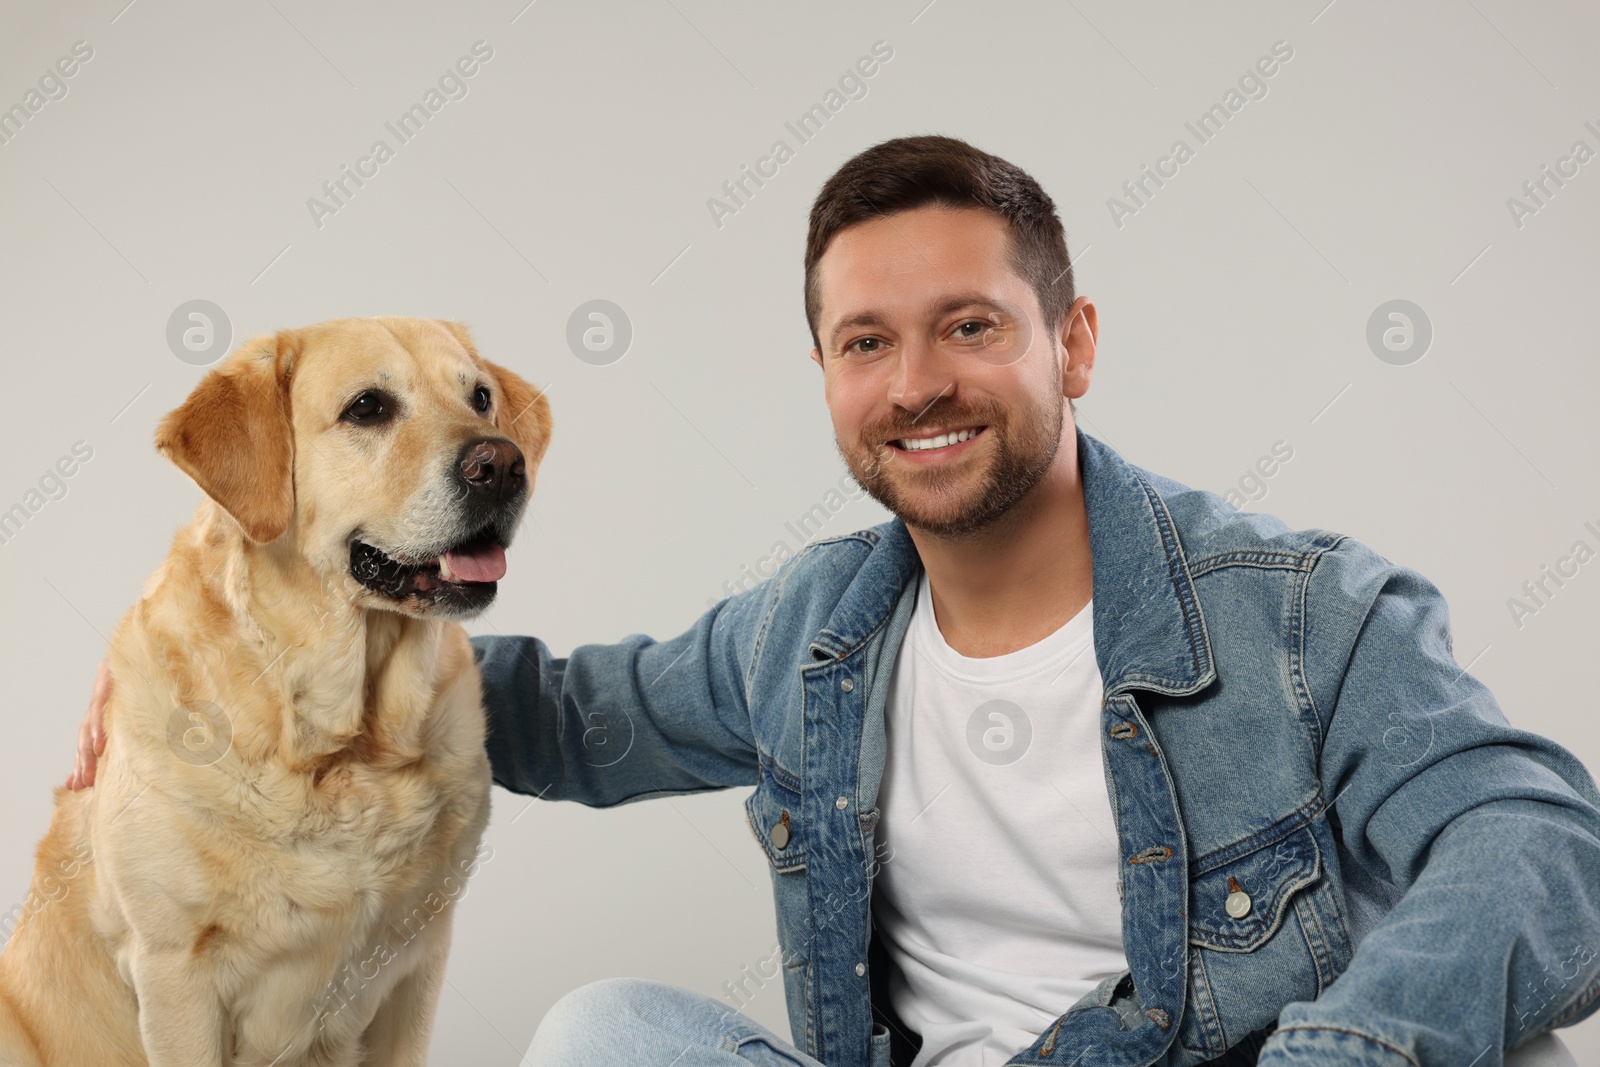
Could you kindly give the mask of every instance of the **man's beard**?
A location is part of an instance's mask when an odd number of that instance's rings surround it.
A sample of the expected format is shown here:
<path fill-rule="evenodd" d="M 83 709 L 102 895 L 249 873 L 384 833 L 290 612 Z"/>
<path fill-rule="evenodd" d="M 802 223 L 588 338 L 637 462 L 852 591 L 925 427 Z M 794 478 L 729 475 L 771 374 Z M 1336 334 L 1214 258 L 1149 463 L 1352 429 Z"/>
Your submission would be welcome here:
<path fill-rule="evenodd" d="M 956 476 L 936 466 L 921 468 L 911 463 L 896 463 L 901 474 L 891 478 L 871 445 L 859 444 L 854 453 L 839 449 L 854 479 L 866 492 L 907 525 L 940 537 L 957 538 L 969 536 L 990 526 L 1033 490 L 1046 475 L 1060 446 L 1065 403 L 1059 390 L 1047 390 L 1050 401 L 1024 413 L 1014 426 L 1005 408 L 995 405 L 962 408 L 933 406 L 915 421 L 925 427 L 985 424 L 981 437 L 994 437 L 990 445 L 976 440 L 975 447 L 986 447 L 993 454 L 971 489 L 957 490 L 952 483 L 973 480 L 966 470 Z M 917 434 L 919 430 L 901 420 L 876 428 L 863 428 L 862 440 L 876 442 Z M 876 448 L 889 459 L 898 460 L 886 442 Z"/>

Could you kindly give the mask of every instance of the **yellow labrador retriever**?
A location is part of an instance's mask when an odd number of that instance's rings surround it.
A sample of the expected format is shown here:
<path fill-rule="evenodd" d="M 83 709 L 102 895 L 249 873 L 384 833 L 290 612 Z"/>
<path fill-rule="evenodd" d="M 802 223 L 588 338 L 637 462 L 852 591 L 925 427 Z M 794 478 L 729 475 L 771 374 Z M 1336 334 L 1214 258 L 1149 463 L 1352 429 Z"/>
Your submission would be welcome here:
<path fill-rule="evenodd" d="M 464 327 L 452 322 L 389 317 L 334 320 L 249 341 L 207 376 L 157 430 L 156 445 L 207 494 L 109 641 L 116 684 L 104 713 L 109 741 L 93 787 L 75 793 L 58 786 L 53 821 L 38 850 L 31 893 L 0 961 L 0 1064 L 6 1067 L 423 1065 L 443 976 L 454 903 L 479 863 L 491 792 L 480 682 L 462 620 L 491 603 L 552 430 L 547 401 L 523 379 L 478 355 Z"/>

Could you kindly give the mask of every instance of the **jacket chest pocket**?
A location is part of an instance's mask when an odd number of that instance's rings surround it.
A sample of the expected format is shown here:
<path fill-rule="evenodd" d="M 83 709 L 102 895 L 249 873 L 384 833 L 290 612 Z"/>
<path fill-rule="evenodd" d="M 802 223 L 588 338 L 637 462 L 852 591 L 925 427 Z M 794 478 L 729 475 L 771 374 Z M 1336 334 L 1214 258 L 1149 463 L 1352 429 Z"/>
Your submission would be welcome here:
<path fill-rule="evenodd" d="M 1245 840 L 1192 860 L 1188 907 L 1190 955 L 1189 996 L 1178 1040 L 1191 1051 L 1215 1055 L 1276 1020 L 1283 1005 L 1293 1000 L 1312 1000 L 1321 993 L 1316 944 L 1320 943 L 1319 924 L 1306 899 L 1323 876 L 1322 856 L 1310 823 L 1304 823 L 1257 846 Z"/>
<path fill-rule="evenodd" d="M 801 810 L 802 796 L 799 782 L 764 758 L 759 765 L 757 789 L 746 799 L 747 820 L 760 845 L 766 853 L 774 871 L 782 873 L 804 870 L 806 866 L 807 844 Z M 792 786 L 785 779 L 792 780 Z"/>
<path fill-rule="evenodd" d="M 812 1005 L 816 998 L 810 949 L 811 903 L 807 872 L 808 851 L 811 844 L 802 810 L 802 792 L 800 782 L 763 755 L 760 760 L 756 790 L 745 801 L 748 824 L 769 861 L 773 890 L 786 1007 L 797 1046 L 813 1053 L 815 1046 Z"/>
<path fill-rule="evenodd" d="M 1197 861 L 1198 874 L 1191 877 L 1189 907 L 1190 943 L 1222 952 L 1251 952 L 1272 936 L 1281 924 L 1294 894 L 1319 879 L 1321 872 L 1320 854 L 1309 824 L 1250 852 L 1214 863 Z"/>

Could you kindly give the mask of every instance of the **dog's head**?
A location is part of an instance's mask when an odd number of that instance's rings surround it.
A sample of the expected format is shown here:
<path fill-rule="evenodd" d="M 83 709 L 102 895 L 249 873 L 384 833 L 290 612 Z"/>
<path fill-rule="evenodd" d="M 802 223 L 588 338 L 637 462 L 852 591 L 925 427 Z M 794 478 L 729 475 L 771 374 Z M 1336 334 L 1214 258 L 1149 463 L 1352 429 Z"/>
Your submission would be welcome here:
<path fill-rule="evenodd" d="M 182 406 L 166 415 L 157 430 L 156 446 L 237 522 L 249 541 L 266 545 L 286 536 L 317 572 L 344 585 L 350 597 L 371 606 L 418 616 L 457 618 L 478 613 L 492 601 L 505 568 L 505 552 L 520 521 L 551 434 L 551 415 L 543 393 L 510 371 L 479 356 L 463 325 L 441 320 L 384 317 L 335 320 L 250 340 L 202 380 Z"/>

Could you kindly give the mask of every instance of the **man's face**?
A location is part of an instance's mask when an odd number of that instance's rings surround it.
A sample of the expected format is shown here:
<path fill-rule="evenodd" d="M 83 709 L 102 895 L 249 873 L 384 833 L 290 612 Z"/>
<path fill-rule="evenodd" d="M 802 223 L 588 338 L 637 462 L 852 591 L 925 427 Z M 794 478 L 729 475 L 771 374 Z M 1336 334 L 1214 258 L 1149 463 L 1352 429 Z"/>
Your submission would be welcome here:
<path fill-rule="evenodd" d="M 819 349 L 811 354 L 825 372 L 825 391 L 841 456 L 865 491 L 908 524 L 942 536 L 964 536 L 989 525 L 1029 493 L 1049 472 L 1069 423 L 1064 398 L 1085 392 L 1093 359 L 1094 306 L 1080 298 L 1055 332 L 1044 324 L 1035 293 L 1008 263 L 1009 231 L 1004 218 L 980 209 L 931 206 L 885 216 L 838 232 L 817 264 Z M 1077 336 L 1063 346 L 1077 320 Z"/>

